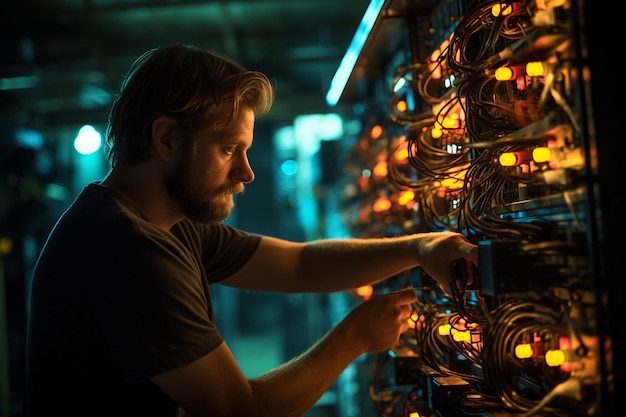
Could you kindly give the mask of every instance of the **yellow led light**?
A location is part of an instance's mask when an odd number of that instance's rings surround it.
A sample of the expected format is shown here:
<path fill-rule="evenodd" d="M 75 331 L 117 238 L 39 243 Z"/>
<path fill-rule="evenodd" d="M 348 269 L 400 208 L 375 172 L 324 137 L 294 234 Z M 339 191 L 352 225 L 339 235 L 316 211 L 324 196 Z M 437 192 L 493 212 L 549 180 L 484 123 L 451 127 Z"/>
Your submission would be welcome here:
<path fill-rule="evenodd" d="M 513 71 L 511 68 L 507 67 L 500 67 L 499 69 L 498 67 L 494 73 L 494 77 L 498 80 L 501 81 L 505 81 L 510 80 L 513 76 Z"/>
<path fill-rule="evenodd" d="M 526 71 L 527 75 L 532 76 L 543 76 L 544 74 L 544 66 L 542 62 L 538 62 L 534 61 L 536 62 L 530 62 L 526 64 Z"/>
<path fill-rule="evenodd" d="M 460 331 L 456 329 L 452 329 L 451 331 L 451 335 L 452 335 L 454 341 L 461 342 L 471 342 L 471 335 L 469 331 Z"/>
<path fill-rule="evenodd" d="M 565 361 L 565 355 L 563 351 L 561 350 L 548 350 L 545 354 L 545 361 L 548 366 L 558 366 L 562 365 Z"/>
<path fill-rule="evenodd" d="M 404 206 L 405 205 L 414 200 L 415 194 L 413 191 L 403 191 L 399 193 L 398 199 L 398 203 Z"/>
<path fill-rule="evenodd" d="M 503 166 L 507 167 L 516 165 L 518 161 L 517 156 L 515 153 L 511 152 L 507 152 L 502 154 L 499 156 L 499 163 Z"/>
<path fill-rule="evenodd" d="M 513 10 L 511 5 L 502 5 L 500 3 L 493 5 L 491 9 L 493 17 L 505 16 L 510 14 Z"/>
<path fill-rule="evenodd" d="M 534 354 L 534 350 L 531 344 L 527 343 L 522 343 L 524 344 L 520 344 L 515 347 L 515 355 L 516 357 L 521 359 L 530 358 Z"/>
<path fill-rule="evenodd" d="M 446 336 L 450 334 L 451 325 L 447 324 L 439 326 L 438 330 L 438 334 L 442 336 Z"/>
<path fill-rule="evenodd" d="M 549 162 L 552 158 L 552 151 L 547 147 L 538 147 L 533 149 L 532 153 L 532 157 L 534 161 L 538 163 L 545 162 Z"/>
<path fill-rule="evenodd" d="M 442 126 L 447 129 L 453 129 L 458 128 L 460 124 L 458 114 L 454 113 L 449 116 L 445 117 L 442 122 Z"/>

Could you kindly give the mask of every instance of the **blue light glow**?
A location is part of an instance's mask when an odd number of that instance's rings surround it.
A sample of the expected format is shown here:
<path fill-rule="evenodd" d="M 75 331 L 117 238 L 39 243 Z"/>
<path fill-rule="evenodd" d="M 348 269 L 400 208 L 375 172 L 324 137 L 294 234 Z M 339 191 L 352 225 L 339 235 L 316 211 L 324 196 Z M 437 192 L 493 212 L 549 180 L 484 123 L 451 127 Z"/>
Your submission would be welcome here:
<path fill-rule="evenodd" d="M 101 134 L 93 127 L 89 125 L 84 125 L 80 130 L 74 141 L 74 147 L 77 152 L 84 155 L 92 154 L 101 148 Z"/>
<path fill-rule="evenodd" d="M 326 102 L 331 106 L 336 105 L 343 91 L 352 72 L 364 45 L 384 4 L 385 0 L 371 0 L 369 5 L 349 46 L 332 80 L 326 96 Z"/>

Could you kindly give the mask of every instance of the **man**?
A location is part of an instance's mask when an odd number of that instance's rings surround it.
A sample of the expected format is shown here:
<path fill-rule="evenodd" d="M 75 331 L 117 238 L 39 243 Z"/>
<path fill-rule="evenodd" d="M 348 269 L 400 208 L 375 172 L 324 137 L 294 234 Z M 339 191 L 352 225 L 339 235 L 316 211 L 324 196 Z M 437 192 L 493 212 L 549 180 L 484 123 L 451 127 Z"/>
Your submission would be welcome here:
<path fill-rule="evenodd" d="M 443 285 L 450 285 L 452 262 L 461 257 L 477 264 L 477 247 L 455 232 L 435 232 L 381 239 L 331 239 L 300 243 L 246 233 L 223 224 L 233 208 L 233 197 L 255 178 L 246 154 L 252 144 L 255 118 L 268 112 L 273 101 L 273 86 L 264 74 L 247 70 L 227 58 L 195 46 L 173 44 L 150 50 L 135 61 L 110 111 L 107 138 L 111 170 L 103 181 L 89 184 L 59 220 L 40 255 L 34 272 L 28 338 L 28 387 L 26 409 L 27 416 L 261 416 L 265 417 L 298 416 L 309 410 L 351 362 L 366 352 L 381 352 L 394 346 L 407 327 L 415 294 L 412 288 L 374 297 L 358 305 L 310 349 L 276 369 L 253 379 L 246 379 L 214 323 L 209 284 L 218 283 L 239 288 L 287 293 L 341 291 L 380 281 L 419 265 Z"/>

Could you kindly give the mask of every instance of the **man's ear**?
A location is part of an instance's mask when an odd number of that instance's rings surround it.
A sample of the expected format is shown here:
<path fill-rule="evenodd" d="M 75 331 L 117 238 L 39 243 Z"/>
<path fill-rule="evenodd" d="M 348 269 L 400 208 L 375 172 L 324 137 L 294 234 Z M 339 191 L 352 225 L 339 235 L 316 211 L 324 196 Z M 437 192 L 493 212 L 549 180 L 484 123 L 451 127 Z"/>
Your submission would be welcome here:
<path fill-rule="evenodd" d="M 159 116 L 154 121 L 152 125 L 152 143 L 155 154 L 154 156 L 166 161 L 171 159 L 178 146 L 182 133 L 178 124 L 171 116 Z"/>

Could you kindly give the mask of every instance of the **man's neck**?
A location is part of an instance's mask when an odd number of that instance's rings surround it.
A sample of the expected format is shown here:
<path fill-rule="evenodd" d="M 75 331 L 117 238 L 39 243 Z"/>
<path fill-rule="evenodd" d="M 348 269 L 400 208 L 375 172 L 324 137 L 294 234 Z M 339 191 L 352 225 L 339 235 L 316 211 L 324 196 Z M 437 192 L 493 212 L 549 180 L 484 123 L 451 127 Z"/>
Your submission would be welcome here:
<path fill-rule="evenodd" d="M 163 230 L 167 231 L 184 216 L 180 213 L 177 206 L 172 200 L 162 185 L 162 173 L 154 168 L 150 162 L 139 165 L 117 167 L 111 170 L 101 184 L 124 196 L 130 203 L 134 205 L 145 218 Z"/>

